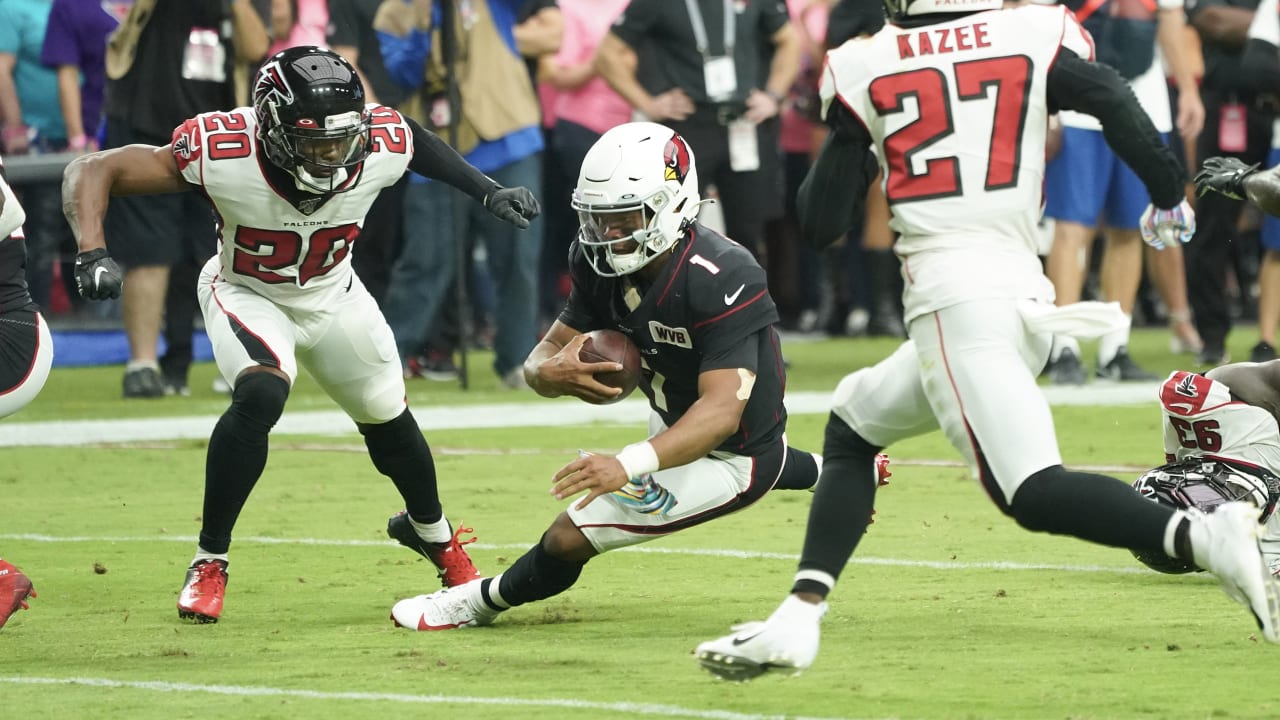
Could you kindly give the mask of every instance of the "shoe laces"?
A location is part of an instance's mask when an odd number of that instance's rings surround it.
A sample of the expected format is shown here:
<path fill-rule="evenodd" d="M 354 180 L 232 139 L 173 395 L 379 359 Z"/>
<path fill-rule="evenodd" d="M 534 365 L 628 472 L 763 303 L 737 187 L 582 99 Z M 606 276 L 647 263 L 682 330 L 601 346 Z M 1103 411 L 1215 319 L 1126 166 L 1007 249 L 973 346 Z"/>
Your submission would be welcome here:
<path fill-rule="evenodd" d="M 200 595 L 219 594 L 224 593 L 227 577 L 226 573 L 221 564 L 215 561 L 208 561 L 198 564 L 195 568 L 195 577 L 191 585 L 193 592 Z"/>
<path fill-rule="evenodd" d="M 478 538 L 473 535 L 465 540 L 461 535 L 474 533 L 474 529 L 465 527 L 460 524 L 453 534 L 450 540 L 441 552 L 433 554 L 433 560 L 437 561 L 441 569 L 442 576 L 448 576 L 451 571 L 463 571 L 475 576 L 480 575 L 467 553 L 463 550 L 463 546 L 476 542 Z"/>

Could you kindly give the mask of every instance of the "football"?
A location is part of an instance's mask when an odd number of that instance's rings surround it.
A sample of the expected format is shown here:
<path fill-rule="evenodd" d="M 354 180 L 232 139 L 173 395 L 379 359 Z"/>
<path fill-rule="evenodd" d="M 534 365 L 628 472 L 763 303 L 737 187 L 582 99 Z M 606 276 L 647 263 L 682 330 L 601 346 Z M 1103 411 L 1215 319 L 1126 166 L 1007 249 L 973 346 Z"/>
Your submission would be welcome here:
<path fill-rule="evenodd" d="M 614 330 L 603 329 L 587 333 L 587 338 L 580 350 L 579 357 L 583 362 L 617 362 L 623 365 L 623 369 L 619 371 L 598 373 L 594 377 L 603 384 L 622 389 L 622 393 L 618 397 L 601 404 L 607 404 L 620 401 L 632 393 L 639 384 L 641 373 L 640 353 L 637 347 L 625 334 Z"/>

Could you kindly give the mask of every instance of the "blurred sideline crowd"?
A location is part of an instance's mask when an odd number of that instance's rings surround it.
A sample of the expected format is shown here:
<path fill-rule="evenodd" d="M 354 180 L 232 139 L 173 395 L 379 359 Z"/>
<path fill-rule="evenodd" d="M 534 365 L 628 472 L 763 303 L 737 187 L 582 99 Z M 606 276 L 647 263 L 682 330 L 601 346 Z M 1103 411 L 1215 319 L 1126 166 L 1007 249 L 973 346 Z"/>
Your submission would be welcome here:
<path fill-rule="evenodd" d="M 406 378 L 454 379 L 459 344 L 495 350 L 493 371 L 506 387 L 524 387 L 521 362 L 557 315 L 568 292 L 567 250 L 579 222 L 569 203 L 583 155 L 607 129 L 636 118 L 663 122 L 685 136 L 697 157 L 704 196 L 720 200 L 702 216 L 759 257 L 787 331 L 903 337 L 900 272 L 882 191 L 873 186 L 861 226 L 821 253 L 799 242 L 794 195 L 825 135 L 817 93 L 824 51 L 884 22 L 877 0 L 694 0 L 0 0 L 0 143 L 5 156 L 82 153 L 134 143 L 169 144 L 172 130 L 189 116 L 247 104 L 253 75 L 264 59 L 287 46 L 317 45 L 331 48 L 356 65 L 371 99 L 401 111 L 444 137 L 471 163 L 505 186 L 534 188 L 545 212 L 527 232 L 494 223 L 446 186 L 409 175 L 378 197 L 355 246 L 354 267 L 384 311 L 405 361 Z M 1280 222 L 1218 195 L 1195 199 L 1199 228 L 1191 243 L 1156 253 L 1142 244 L 1137 221 L 1148 200 L 1140 181 L 1108 150 L 1092 118 L 1065 112 L 1056 117 L 1045 183 L 1044 257 L 1061 305 L 1085 298 L 1116 301 L 1137 325 L 1168 325 L 1171 353 L 1194 354 L 1200 366 L 1221 365 L 1233 323 L 1257 322 L 1255 362 L 1275 358 L 1280 311 Z M 123 326 L 130 346 L 122 394 L 140 398 L 187 394 L 197 309 L 195 276 L 216 245 L 216 217 L 199 193 L 113 199 L 106 218 L 107 246 L 127 270 L 120 302 L 87 304 L 75 292 L 71 269 L 77 246 L 63 215 L 60 179 L 15 184 L 27 214 L 28 284 L 55 327 L 111 322 Z M 1256 0 L 1071 0 L 1065 3 L 1094 37 L 1098 59 L 1120 71 L 1190 173 L 1205 156 L 1228 155 L 1272 166 L 1280 158 L 1280 132 L 1272 133 L 1280 105 L 1280 75 L 1244 71 L 1245 51 Z M 1128 329 L 1102 338 L 1096 358 L 1082 358 L 1079 345 L 1067 337 L 1054 347 L 1048 371 L 1054 383 L 1081 384 L 1091 377 L 1123 381 L 1156 380 L 1128 356 Z"/>

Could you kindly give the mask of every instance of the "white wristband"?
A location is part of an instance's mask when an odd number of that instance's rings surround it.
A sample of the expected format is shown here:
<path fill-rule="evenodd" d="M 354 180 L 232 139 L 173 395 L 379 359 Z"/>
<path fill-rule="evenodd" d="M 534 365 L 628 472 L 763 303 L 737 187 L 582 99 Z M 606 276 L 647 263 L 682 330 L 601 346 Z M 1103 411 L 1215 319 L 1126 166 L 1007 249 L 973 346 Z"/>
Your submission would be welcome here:
<path fill-rule="evenodd" d="M 625 446 L 616 456 L 628 478 L 633 479 L 656 471 L 661 467 L 656 451 L 650 442 L 646 441 Z"/>

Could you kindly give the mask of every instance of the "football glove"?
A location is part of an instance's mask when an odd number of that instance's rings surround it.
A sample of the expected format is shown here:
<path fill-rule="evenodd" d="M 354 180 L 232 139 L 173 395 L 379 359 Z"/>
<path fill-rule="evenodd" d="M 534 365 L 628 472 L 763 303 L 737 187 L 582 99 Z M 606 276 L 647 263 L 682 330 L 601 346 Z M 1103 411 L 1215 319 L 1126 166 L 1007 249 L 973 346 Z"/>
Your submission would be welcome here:
<path fill-rule="evenodd" d="M 540 213 L 539 203 L 530 191 L 522 186 L 514 188 L 500 188 L 488 194 L 484 200 L 484 207 L 493 215 L 522 229 L 528 228 L 531 220 L 537 217 Z"/>
<path fill-rule="evenodd" d="M 1246 178 L 1258 171 L 1259 164 L 1247 165 L 1236 157 L 1212 157 L 1205 160 L 1201 169 L 1193 179 L 1197 189 L 1197 196 L 1202 197 L 1211 191 L 1236 199 L 1244 199 L 1245 195 L 1243 184 Z"/>
<path fill-rule="evenodd" d="M 120 297 L 123 285 L 123 269 L 109 256 L 105 247 L 79 253 L 76 257 L 74 271 L 77 288 L 81 296 L 90 300 L 99 300 L 112 299 Z"/>
<path fill-rule="evenodd" d="M 1175 207 L 1167 210 L 1148 205 L 1140 220 L 1140 232 L 1145 243 L 1158 250 L 1174 244 L 1175 240 L 1185 244 L 1191 240 L 1196 230 L 1195 214 L 1188 202 L 1184 199 Z"/>

